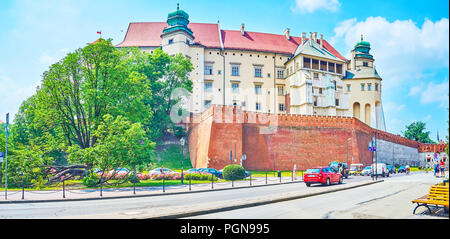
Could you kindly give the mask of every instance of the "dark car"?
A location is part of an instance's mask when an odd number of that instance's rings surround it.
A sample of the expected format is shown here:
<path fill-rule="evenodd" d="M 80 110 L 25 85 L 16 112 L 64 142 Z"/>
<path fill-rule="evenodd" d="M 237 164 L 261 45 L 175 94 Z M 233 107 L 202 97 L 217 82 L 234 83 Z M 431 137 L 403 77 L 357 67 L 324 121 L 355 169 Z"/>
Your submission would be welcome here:
<path fill-rule="evenodd" d="M 398 168 L 398 173 L 406 173 L 406 167 L 404 166 L 400 166 L 399 170 Z"/>
<path fill-rule="evenodd" d="M 387 165 L 387 169 L 389 170 L 389 173 L 394 174 L 396 173 L 396 168 L 392 165 Z"/>
<path fill-rule="evenodd" d="M 329 167 L 333 169 L 335 172 L 339 172 L 339 168 L 342 164 L 343 167 L 342 176 L 347 179 L 349 175 L 349 169 L 347 163 L 337 162 L 331 162 L 329 165 Z"/>
<path fill-rule="evenodd" d="M 214 175 L 218 178 L 223 178 L 223 176 L 222 172 L 219 171 L 213 168 L 199 168 L 198 171 L 201 172 L 209 173 Z"/>

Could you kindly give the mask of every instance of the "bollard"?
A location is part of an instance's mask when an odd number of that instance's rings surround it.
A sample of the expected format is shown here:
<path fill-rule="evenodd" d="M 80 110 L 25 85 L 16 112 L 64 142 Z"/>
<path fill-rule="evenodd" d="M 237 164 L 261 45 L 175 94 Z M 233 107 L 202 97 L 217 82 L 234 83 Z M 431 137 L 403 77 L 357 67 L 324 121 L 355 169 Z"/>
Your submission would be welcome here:
<path fill-rule="evenodd" d="M 267 184 L 267 171 L 266 169 L 265 180 L 265 184 Z"/>
<path fill-rule="evenodd" d="M 65 180 L 63 180 L 63 198 L 65 198 Z"/>
<path fill-rule="evenodd" d="M 233 171 L 232 174 L 232 187 L 234 187 L 234 182 Z"/>
<path fill-rule="evenodd" d="M 101 178 L 100 185 L 100 195 L 102 198 L 102 181 L 103 181 Z"/>
<path fill-rule="evenodd" d="M 165 174 L 163 174 L 163 194 L 165 191 Z"/>
<path fill-rule="evenodd" d="M 189 177 L 189 191 L 191 191 L 191 177 Z"/>
<path fill-rule="evenodd" d="M 250 174 L 250 186 L 252 186 L 252 182 L 251 173 Z"/>
<path fill-rule="evenodd" d="M 211 183 L 212 189 L 214 189 L 213 184 L 214 180 L 214 176 L 215 175 L 211 174 L 211 179 L 212 177 Z"/>

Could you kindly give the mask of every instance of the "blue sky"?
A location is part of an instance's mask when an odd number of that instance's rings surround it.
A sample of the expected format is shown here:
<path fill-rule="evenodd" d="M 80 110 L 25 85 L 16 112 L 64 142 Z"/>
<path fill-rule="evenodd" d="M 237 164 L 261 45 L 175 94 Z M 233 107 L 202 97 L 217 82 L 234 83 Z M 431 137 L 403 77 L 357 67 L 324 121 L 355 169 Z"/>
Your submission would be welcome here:
<path fill-rule="evenodd" d="M 222 29 L 238 30 L 242 22 L 248 31 L 282 34 L 286 28 L 290 28 L 292 35 L 298 36 L 303 32 L 317 32 L 323 35 L 340 53 L 348 58 L 350 51 L 362 34 L 371 44 L 377 70 L 383 79 L 383 100 L 387 131 L 400 135 L 406 125 L 414 121 L 424 121 L 434 141 L 438 130 L 441 139 L 448 134 L 449 54 L 449 1 L 424 1 L 398 0 L 394 1 L 292 0 L 267 1 L 259 0 L 233 1 L 167 0 L 163 1 L 143 0 L 120 1 L 112 0 L 20 0 L 16 1 L 2 0 L 0 7 L 0 119 L 4 122 L 7 111 L 13 116 L 17 111 L 22 101 L 34 94 L 36 86 L 40 83 L 42 73 L 51 65 L 72 51 L 98 39 L 97 30 L 101 30 L 104 38 L 112 38 L 115 44 L 120 43 L 123 39 L 130 22 L 166 21 L 168 12 L 175 10 L 177 2 L 189 14 L 191 22 L 216 23 L 219 19 Z"/>

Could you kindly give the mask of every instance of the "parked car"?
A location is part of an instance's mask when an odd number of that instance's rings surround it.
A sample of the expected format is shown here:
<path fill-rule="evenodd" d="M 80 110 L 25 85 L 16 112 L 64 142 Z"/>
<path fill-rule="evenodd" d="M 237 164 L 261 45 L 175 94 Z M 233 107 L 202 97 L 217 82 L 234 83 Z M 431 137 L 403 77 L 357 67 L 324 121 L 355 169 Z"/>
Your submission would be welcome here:
<path fill-rule="evenodd" d="M 184 172 L 185 174 L 194 173 L 198 173 L 199 172 L 198 169 L 192 168 Z"/>
<path fill-rule="evenodd" d="M 384 163 L 373 163 L 371 166 L 371 175 L 372 177 L 376 176 L 389 177 L 389 170 L 387 169 L 387 165 Z"/>
<path fill-rule="evenodd" d="M 400 173 L 406 173 L 406 167 L 404 166 L 400 166 L 397 172 Z"/>
<path fill-rule="evenodd" d="M 343 168 L 342 175 L 347 179 L 349 175 L 349 169 L 347 163 L 339 162 L 330 162 L 330 164 L 328 166 L 335 170 L 337 172 L 339 172 L 339 168 L 341 167 L 342 164 Z"/>
<path fill-rule="evenodd" d="M 218 178 L 223 178 L 223 174 L 222 172 L 217 170 L 213 168 L 199 168 L 198 171 L 200 172 L 204 172 L 209 173 L 214 175 Z"/>
<path fill-rule="evenodd" d="M 361 172 L 362 177 L 363 176 L 367 176 L 370 175 L 371 170 L 371 166 L 369 166 L 365 167 Z"/>
<path fill-rule="evenodd" d="M 149 174 L 150 176 L 155 175 L 162 174 L 162 173 L 161 169 L 163 169 L 164 174 L 171 174 L 176 173 L 176 172 L 168 168 L 155 168 L 155 169 L 149 171 Z"/>
<path fill-rule="evenodd" d="M 387 167 L 389 171 L 389 173 L 394 174 L 396 173 L 396 168 L 392 165 L 387 165 Z"/>
<path fill-rule="evenodd" d="M 363 164 L 351 164 L 350 167 L 349 174 L 352 175 L 360 175 L 362 170 L 363 170 Z"/>
<path fill-rule="evenodd" d="M 306 170 L 304 176 L 304 180 L 305 184 L 309 187 L 312 183 L 313 184 L 319 183 L 325 185 L 329 185 L 333 183 L 337 183 L 341 184 L 343 181 L 343 176 L 339 173 L 335 172 L 332 168 L 328 167 L 314 167 L 316 168 L 311 168 Z"/>

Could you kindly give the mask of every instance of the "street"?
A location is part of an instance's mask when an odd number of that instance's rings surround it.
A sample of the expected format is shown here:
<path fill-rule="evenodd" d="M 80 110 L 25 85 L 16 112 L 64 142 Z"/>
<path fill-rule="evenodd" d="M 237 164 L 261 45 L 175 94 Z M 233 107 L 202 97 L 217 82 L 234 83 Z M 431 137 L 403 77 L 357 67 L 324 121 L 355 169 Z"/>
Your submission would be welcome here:
<path fill-rule="evenodd" d="M 274 219 L 303 219 L 307 218 L 320 219 L 392 219 L 419 218 L 425 218 L 420 215 L 413 216 L 412 212 L 415 206 L 410 201 L 426 194 L 430 186 L 443 180 L 437 179 L 431 174 L 420 173 L 408 175 L 402 174 L 387 178 L 382 178 L 384 182 L 367 186 L 295 200 L 242 209 L 192 217 L 190 218 L 211 218 L 228 219 L 232 218 L 253 219 L 269 218 Z"/>
<path fill-rule="evenodd" d="M 258 199 L 275 198 L 294 193 L 319 193 L 368 182 L 372 182 L 370 177 L 354 176 L 344 181 L 344 184 L 327 186 L 315 185 L 309 188 L 303 183 L 294 183 L 268 186 L 233 189 L 171 195 L 162 195 L 156 196 L 114 199 L 28 203 L 8 203 L 0 204 L 0 218 L 138 218 L 151 218 L 158 213 L 167 211 L 180 212 L 187 209 L 219 207 L 225 207 Z M 203 215 L 196 216 L 191 218 L 411 218 L 414 205 L 411 200 L 426 194 L 430 185 L 442 181 L 431 174 L 421 173 L 412 173 L 411 175 L 397 174 L 387 178 L 379 178 L 382 182 L 360 187 L 293 200 Z"/>

